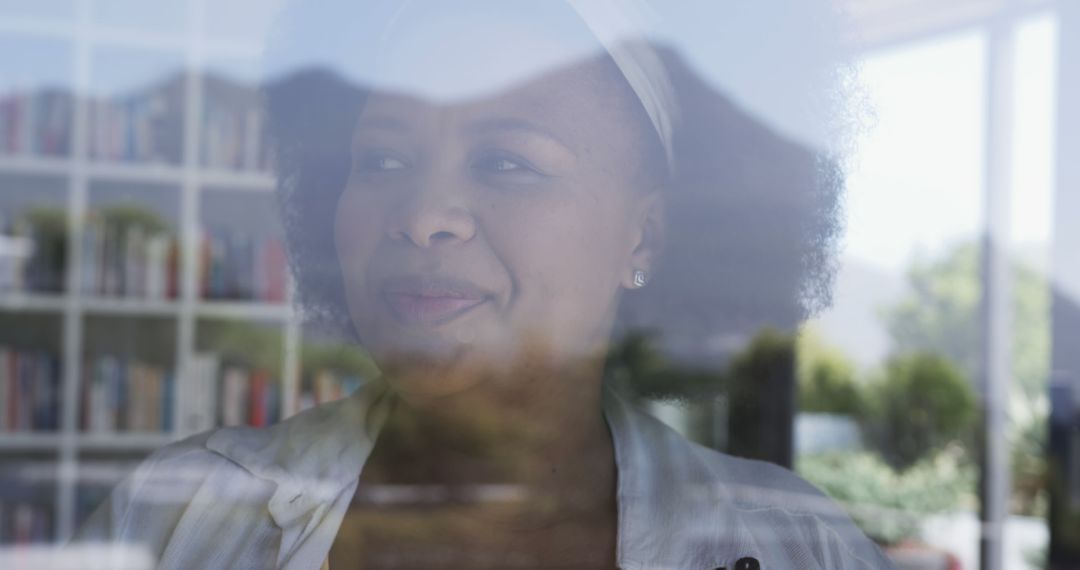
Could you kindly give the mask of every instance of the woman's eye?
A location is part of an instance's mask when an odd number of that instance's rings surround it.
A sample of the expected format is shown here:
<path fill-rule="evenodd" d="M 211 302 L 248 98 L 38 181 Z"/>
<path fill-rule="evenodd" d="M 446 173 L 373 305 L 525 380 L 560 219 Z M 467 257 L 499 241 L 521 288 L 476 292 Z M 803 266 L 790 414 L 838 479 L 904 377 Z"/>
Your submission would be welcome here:
<path fill-rule="evenodd" d="M 522 168 L 518 163 L 508 159 L 499 159 L 492 161 L 491 170 L 502 172 L 518 170 Z"/>
<path fill-rule="evenodd" d="M 517 173 L 537 173 L 535 169 L 522 160 L 504 156 L 492 156 L 477 160 L 473 167 L 483 172 L 496 174 Z"/>
<path fill-rule="evenodd" d="M 377 163 L 379 170 L 399 170 L 405 168 L 404 162 L 398 159 L 391 157 L 380 157 Z"/>
<path fill-rule="evenodd" d="M 394 156 L 382 154 L 374 154 L 361 158 L 357 165 L 359 170 L 367 172 L 391 172 L 406 169 L 407 165 L 405 161 Z"/>

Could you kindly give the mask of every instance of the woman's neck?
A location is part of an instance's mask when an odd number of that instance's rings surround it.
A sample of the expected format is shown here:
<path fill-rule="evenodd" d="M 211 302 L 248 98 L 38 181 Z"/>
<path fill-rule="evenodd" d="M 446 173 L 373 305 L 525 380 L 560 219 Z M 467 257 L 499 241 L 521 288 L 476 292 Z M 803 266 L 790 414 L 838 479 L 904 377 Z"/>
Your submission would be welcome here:
<path fill-rule="evenodd" d="M 398 398 L 361 479 L 363 483 L 429 485 L 444 486 L 452 496 L 484 496 L 471 491 L 492 485 L 509 492 L 499 495 L 498 513 L 513 513 L 516 518 L 533 522 L 608 515 L 614 513 L 615 468 L 613 443 L 602 412 L 602 364 L 594 361 L 587 366 L 553 368 L 530 365 L 527 370 L 516 369 L 512 376 L 490 375 L 479 380 L 468 390 L 432 399 Z"/>

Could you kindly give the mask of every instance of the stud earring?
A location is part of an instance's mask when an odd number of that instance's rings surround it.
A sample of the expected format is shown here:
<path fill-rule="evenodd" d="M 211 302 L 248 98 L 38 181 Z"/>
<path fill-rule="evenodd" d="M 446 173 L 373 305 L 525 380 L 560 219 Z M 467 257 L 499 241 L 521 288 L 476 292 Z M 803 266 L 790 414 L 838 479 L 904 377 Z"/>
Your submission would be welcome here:
<path fill-rule="evenodd" d="M 642 288 L 648 283 L 649 277 L 648 272 L 639 269 L 634 271 L 633 276 L 633 282 L 634 288 Z"/>

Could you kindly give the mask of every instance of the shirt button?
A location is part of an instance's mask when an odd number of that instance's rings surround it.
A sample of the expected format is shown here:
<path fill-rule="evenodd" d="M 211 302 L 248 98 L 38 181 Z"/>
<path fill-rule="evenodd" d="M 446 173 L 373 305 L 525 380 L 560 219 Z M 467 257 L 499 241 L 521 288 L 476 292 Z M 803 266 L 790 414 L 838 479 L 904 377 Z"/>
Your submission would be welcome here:
<path fill-rule="evenodd" d="M 752 557 L 744 557 L 735 562 L 734 570 L 761 570 L 761 566 L 758 560 Z"/>

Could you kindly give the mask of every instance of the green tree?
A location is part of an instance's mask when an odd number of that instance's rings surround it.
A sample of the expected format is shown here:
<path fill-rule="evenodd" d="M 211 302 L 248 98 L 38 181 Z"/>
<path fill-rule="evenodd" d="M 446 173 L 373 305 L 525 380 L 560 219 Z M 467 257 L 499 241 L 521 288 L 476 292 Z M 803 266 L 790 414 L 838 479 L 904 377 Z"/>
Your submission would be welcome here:
<path fill-rule="evenodd" d="M 798 385 L 798 407 L 800 411 L 807 412 L 839 414 L 856 417 L 861 414 L 863 406 L 862 396 L 856 376 L 856 368 L 853 362 L 838 349 L 825 343 L 816 329 L 806 325 L 800 332 L 796 340 L 796 373 Z"/>
<path fill-rule="evenodd" d="M 969 378 L 976 379 L 979 371 L 980 329 L 979 313 L 980 287 L 980 248 L 974 243 L 964 243 L 938 258 L 915 263 L 908 272 L 909 293 L 882 313 L 897 353 L 935 352 L 950 358 Z M 1027 512 L 1037 503 L 1035 496 L 1042 489 L 1043 471 L 1043 451 L 1047 408 L 1046 383 L 1049 371 L 1050 339 L 1050 291 L 1046 277 L 1027 265 L 1014 260 L 1012 267 L 1012 379 L 1008 411 L 1011 422 L 1010 442 L 1013 446 L 1014 488 L 1020 493 L 1016 498 L 1021 510 Z"/>
<path fill-rule="evenodd" d="M 896 353 L 935 352 L 950 358 L 973 380 L 979 371 L 980 330 L 979 307 L 981 293 L 980 276 L 980 248 L 975 244 L 967 243 L 957 246 L 938 259 L 914 263 L 908 273 L 909 292 L 901 301 L 885 310 L 883 315 Z M 1024 264 L 1014 260 L 1012 268 L 1013 318 L 1013 350 L 1012 419 L 1020 425 L 1045 418 L 1046 400 L 1045 392 L 1049 363 L 1049 325 L 1050 293 L 1046 277 Z"/>
<path fill-rule="evenodd" d="M 140 205 L 130 204 L 113 205 L 101 210 L 101 216 L 108 225 L 122 228 L 137 227 L 149 233 L 161 233 L 169 230 L 169 224 L 160 214 L 149 208 Z"/>
<path fill-rule="evenodd" d="M 744 349 L 733 357 L 729 365 L 726 380 L 726 394 L 728 398 L 728 453 L 742 457 L 775 461 L 779 457 L 791 453 L 789 432 L 795 405 L 796 387 L 792 385 L 796 356 L 796 337 L 788 332 L 769 328 L 759 330 Z"/>
<path fill-rule="evenodd" d="M 958 368 L 942 356 L 924 352 L 890 358 L 880 375 L 868 384 L 863 420 L 864 432 L 875 448 L 892 467 L 899 471 L 907 469 L 923 458 L 931 456 L 952 443 L 970 443 L 977 411 L 976 397 L 970 382 Z"/>
<path fill-rule="evenodd" d="M 924 458 L 902 472 L 897 472 L 876 454 L 863 452 L 841 452 L 799 457 L 796 466 L 800 474 L 831 497 L 843 504 L 857 525 L 870 537 L 881 544 L 889 545 L 920 537 L 924 521 L 928 516 L 971 504 L 974 500 L 975 472 L 962 453 L 953 448 L 947 448 L 936 454 Z"/>
<path fill-rule="evenodd" d="M 723 391 L 726 385 L 724 371 L 706 367 L 692 367 L 684 366 L 667 358 L 660 348 L 654 334 L 649 331 L 632 331 L 611 345 L 607 356 L 605 369 L 610 380 L 629 388 L 632 394 L 641 398 L 660 401 L 676 401 L 687 404 L 700 400 L 715 397 Z"/>

